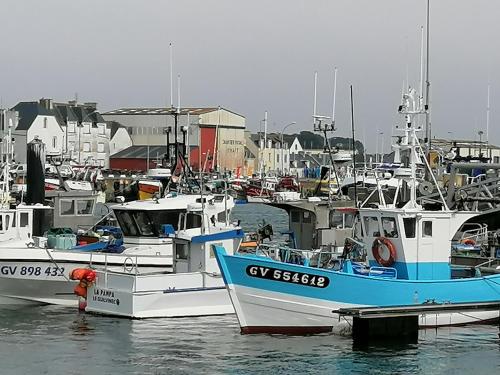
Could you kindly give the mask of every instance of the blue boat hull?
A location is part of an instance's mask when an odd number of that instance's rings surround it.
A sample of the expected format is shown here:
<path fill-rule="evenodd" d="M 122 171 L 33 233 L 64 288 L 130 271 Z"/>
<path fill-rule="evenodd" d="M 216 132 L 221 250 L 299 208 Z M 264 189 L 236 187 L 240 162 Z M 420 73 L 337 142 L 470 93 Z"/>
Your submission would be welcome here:
<path fill-rule="evenodd" d="M 343 307 L 412 305 L 426 303 L 459 303 L 500 301 L 500 275 L 463 279 L 435 280 L 413 280 L 391 279 L 353 274 L 279 262 L 264 257 L 248 256 L 228 256 L 222 248 L 217 248 L 215 253 L 239 320 L 243 333 L 262 332 L 305 333 L 331 330 L 339 316 L 331 311 Z M 475 321 L 488 320 L 498 317 L 498 312 L 485 312 L 472 314 L 442 314 L 422 317 L 421 325 L 428 326 L 463 324 Z"/>

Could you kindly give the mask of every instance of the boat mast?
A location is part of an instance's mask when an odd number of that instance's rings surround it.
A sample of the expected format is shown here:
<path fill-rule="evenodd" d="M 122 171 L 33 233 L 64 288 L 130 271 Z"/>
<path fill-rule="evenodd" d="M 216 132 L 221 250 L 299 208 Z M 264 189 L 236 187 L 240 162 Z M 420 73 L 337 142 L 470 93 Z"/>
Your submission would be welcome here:
<path fill-rule="evenodd" d="M 429 99 L 430 91 L 429 68 L 429 50 L 430 16 L 430 0 L 427 0 L 427 5 L 426 28 L 426 84 L 425 105 L 425 109 L 426 115 L 425 119 L 426 123 L 425 131 L 425 135 L 427 143 L 427 153 L 429 153 L 431 146 L 431 126 L 429 106 L 430 102 L 430 97 Z"/>

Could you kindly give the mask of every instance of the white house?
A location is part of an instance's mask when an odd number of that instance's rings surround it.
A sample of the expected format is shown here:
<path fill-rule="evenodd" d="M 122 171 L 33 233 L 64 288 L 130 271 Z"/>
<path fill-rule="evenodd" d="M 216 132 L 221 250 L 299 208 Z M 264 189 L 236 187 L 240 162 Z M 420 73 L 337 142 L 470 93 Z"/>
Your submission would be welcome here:
<path fill-rule="evenodd" d="M 47 108 L 41 102 L 19 102 L 12 110 L 18 112 L 18 122 L 12 133 L 15 142 L 14 149 L 14 159 L 19 163 L 26 163 L 27 144 L 36 138 L 40 139 L 45 145 L 47 155 L 61 155 L 65 139 L 64 132 L 56 117 L 56 115 L 53 109 Z"/>
<path fill-rule="evenodd" d="M 13 133 L 15 141 L 15 151 L 16 161 L 23 163 L 26 161 L 26 145 L 36 137 L 46 145 L 46 155 L 65 155 L 81 165 L 87 164 L 109 168 L 110 139 L 111 131 L 102 117 L 96 109 L 96 103 L 77 104 L 74 100 L 67 103 L 54 103 L 52 99 L 42 99 L 37 102 L 20 102 L 12 109 L 18 113 L 19 121 Z"/>
<path fill-rule="evenodd" d="M 290 170 L 290 150 L 285 142 L 282 147 L 279 136 L 275 134 L 268 134 L 266 137 L 266 144 L 264 144 L 264 138 L 263 134 L 252 134 L 251 137 L 252 141 L 258 146 L 258 168 L 255 173 L 261 171 L 265 173 L 270 173 L 289 174 Z"/>
<path fill-rule="evenodd" d="M 107 124 L 110 129 L 110 146 L 109 144 L 110 152 L 109 150 L 111 156 L 119 152 L 132 146 L 133 144 L 132 139 L 127 128 L 118 122 L 114 121 L 108 121 Z"/>
<path fill-rule="evenodd" d="M 290 154 L 297 154 L 303 151 L 303 149 L 297 136 L 295 138 L 291 145 L 289 150 Z"/>

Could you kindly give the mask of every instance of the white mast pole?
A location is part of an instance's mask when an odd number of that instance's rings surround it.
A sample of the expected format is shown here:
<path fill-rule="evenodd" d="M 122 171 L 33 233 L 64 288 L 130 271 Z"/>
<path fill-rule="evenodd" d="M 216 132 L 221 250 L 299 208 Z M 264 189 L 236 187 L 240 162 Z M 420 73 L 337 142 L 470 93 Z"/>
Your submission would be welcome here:
<path fill-rule="evenodd" d="M 169 44 L 169 49 L 170 67 L 170 107 L 173 108 L 173 67 L 172 48 L 172 43 Z"/>
<path fill-rule="evenodd" d="M 490 114 L 490 84 L 488 84 L 487 89 L 487 101 L 486 120 L 486 143 L 489 144 L 489 132 Z"/>
<path fill-rule="evenodd" d="M 180 93 L 181 87 L 180 89 L 181 81 L 181 77 L 179 74 L 177 77 L 177 85 L 178 85 L 177 89 L 178 103 L 177 108 L 177 112 L 180 113 L 181 103 Z"/>
<path fill-rule="evenodd" d="M 332 116 L 332 125 L 334 125 L 335 121 L 335 116 L 336 98 L 337 79 L 337 67 L 335 67 L 334 70 L 334 82 L 333 97 Z M 315 91 L 315 96 L 316 94 L 316 89 Z M 315 101 L 316 103 L 316 100 Z"/>
<path fill-rule="evenodd" d="M 314 75 L 314 96 L 313 113 L 313 118 L 315 121 L 316 117 L 317 99 L 317 72 L 315 72 Z"/>
<path fill-rule="evenodd" d="M 268 117 L 268 113 L 269 112 L 265 111 L 264 122 L 264 149 L 267 148 L 267 131 Z"/>
<path fill-rule="evenodd" d="M 424 88 L 424 29 L 422 25 L 421 28 L 421 47 L 420 76 L 420 90 L 419 101 L 420 109 L 421 111 L 423 106 Z"/>

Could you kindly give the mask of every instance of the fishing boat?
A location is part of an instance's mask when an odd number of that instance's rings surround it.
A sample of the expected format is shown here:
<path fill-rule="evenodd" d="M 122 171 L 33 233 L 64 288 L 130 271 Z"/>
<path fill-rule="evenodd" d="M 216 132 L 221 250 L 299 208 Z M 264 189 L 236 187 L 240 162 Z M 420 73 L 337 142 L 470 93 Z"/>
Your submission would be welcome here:
<path fill-rule="evenodd" d="M 450 210 L 441 194 L 441 203 L 428 206 L 419 204 L 417 200 L 417 167 L 423 164 L 427 167 L 438 192 L 438 185 L 423 154 L 417 135 L 421 128 L 417 123 L 417 116 L 427 114 L 422 97 L 417 95 L 415 89 L 410 89 L 404 96 L 399 111 L 406 120 L 397 146 L 408 153 L 409 162 L 405 173 L 399 173 L 400 181 L 393 201 L 385 201 L 384 196 L 380 194 L 380 204 L 361 205 L 358 211 L 362 227 L 362 242 L 372 245 L 365 264 L 354 262 L 347 257 L 343 260 L 340 270 L 335 270 L 321 262 L 315 262 L 315 253 L 304 251 L 290 261 L 291 257 L 283 257 L 227 255 L 222 247 L 216 247 L 215 254 L 234 307 L 243 333 L 311 333 L 331 331 L 340 318 L 333 311 L 344 307 L 389 306 L 415 306 L 425 304 L 470 303 L 495 302 L 500 300 L 500 274 L 484 276 L 478 272 L 471 277 L 456 274 L 450 263 L 451 241 L 455 234 L 464 223 L 479 214 L 479 212 Z M 420 314 L 419 323 L 425 327 L 474 323 L 498 319 L 498 311 L 478 311 L 473 312 L 435 313 Z M 402 202 L 398 199 L 408 186 L 408 201 Z"/>
<path fill-rule="evenodd" d="M 179 228 L 176 232 L 171 225 L 163 226 L 165 236 L 171 238 L 174 245 L 173 270 L 169 272 L 144 272 L 132 264 L 132 270 L 114 269 L 110 266 L 96 272 L 96 280 L 87 288 L 86 299 L 86 311 L 103 314 L 134 318 L 175 317 L 217 315 L 235 313 L 219 271 L 212 249 L 213 245 L 223 245 L 231 255 L 238 248 L 244 233 L 239 226 L 229 224 L 229 216 L 225 222 L 217 223 L 210 219 L 210 212 L 204 209 L 209 205 L 208 201 L 189 204 L 187 211 L 179 215 Z"/>
<path fill-rule="evenodd" d="M 54 248 L 48 248 L 48 237 L 33 236 L 33 210 L 38 209 L 52 209 L 44 206 L 19 206 L 13 209 L 7 208 L 1 210 L 0 217 L 2 224 L 0 232 L 0 304 L 44 303 L 66 305 L 76 305 L 77 299 L 73 292 L 74 282 L 69 279 L 70 273 L 73 269 L 89 266 L 93 268 L 108 266 L 118 267 L 126 271 L 134 267 L 144 272 L 171 269 L 172 265 L 173 239 L 162 234 L 161 227 L 168 224 L 177 230 L 179 214 L 186 212 L 188 205 L 201 200 L 200 195 L 181 195 L 171 193 L 163 198 L 118 204 L 111 208 L 123 233 L 123 243 L 125 250 L 120 253 L 107 253 L 101 250 L 91 251 L 86 247 L 76 247 L 75 235 L 62 234 L 53 238 Z M 209 195 L 202 198 L 207 201 L 206 213 L 213 222 L 220 222 L 235 205 L 231 197 Z"/>

